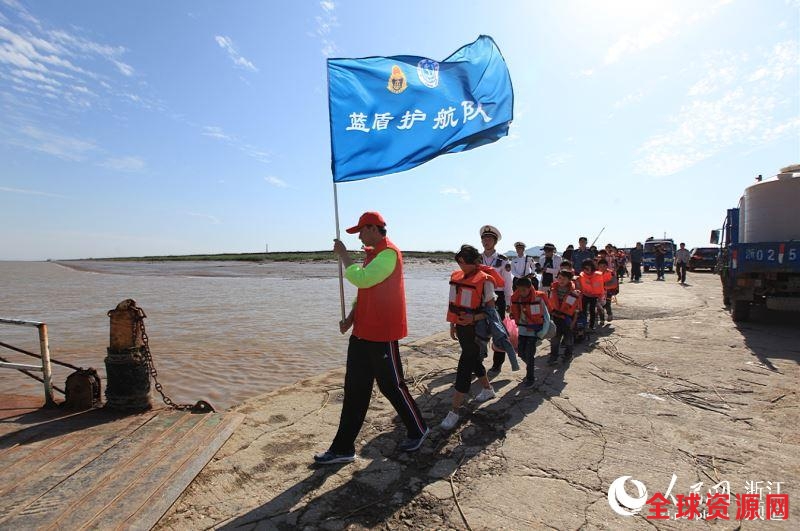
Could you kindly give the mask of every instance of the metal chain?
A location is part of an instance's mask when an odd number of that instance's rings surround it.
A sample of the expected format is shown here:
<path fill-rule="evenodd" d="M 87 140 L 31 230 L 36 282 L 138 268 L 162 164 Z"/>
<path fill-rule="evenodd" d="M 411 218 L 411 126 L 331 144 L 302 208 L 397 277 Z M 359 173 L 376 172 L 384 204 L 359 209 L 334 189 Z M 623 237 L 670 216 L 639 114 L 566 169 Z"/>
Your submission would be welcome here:
<path fill-rule="evenodd" d="M 205 401 L 201 400 L 194 404 L 177 404 L 168 396 L 163 392 L 163 387 L 158 380 L 158 373 L 152 358 L 149 346 L 149 339 L 145 330 L 144 319 L 145 315 L 142 309 L 137 306 L 132 307 L 137 313 L 136 320 L 136 324 L 133 329 L 133 340 L 132 345 L 136 344 L 137 329 L 141 331 L 143 346 L 142 350 L 150 375 L 153 379 L 155 388 L 161 396 L 164 403 L 169 407 L 174 409 L 183 411 L 204 412 L 214 411 L 213 407 Z"/>

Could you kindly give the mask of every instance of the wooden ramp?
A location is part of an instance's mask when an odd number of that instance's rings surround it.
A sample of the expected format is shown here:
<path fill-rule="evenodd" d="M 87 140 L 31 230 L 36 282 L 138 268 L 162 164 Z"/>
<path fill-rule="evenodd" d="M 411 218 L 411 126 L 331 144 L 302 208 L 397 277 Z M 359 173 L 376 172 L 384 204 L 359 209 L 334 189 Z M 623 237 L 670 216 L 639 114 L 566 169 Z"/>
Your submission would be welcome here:
<path fill-rule="evenodd" d="M 0 529 L 151 529 L 233 432 L 243 418 L 240 414 L 225 413 L 195 414 L 164 409 L 126 416 L 102 409 L 66 415 L 63 411 L 37 409 L 20 398 L 3 395 L 0 399 Z"/>

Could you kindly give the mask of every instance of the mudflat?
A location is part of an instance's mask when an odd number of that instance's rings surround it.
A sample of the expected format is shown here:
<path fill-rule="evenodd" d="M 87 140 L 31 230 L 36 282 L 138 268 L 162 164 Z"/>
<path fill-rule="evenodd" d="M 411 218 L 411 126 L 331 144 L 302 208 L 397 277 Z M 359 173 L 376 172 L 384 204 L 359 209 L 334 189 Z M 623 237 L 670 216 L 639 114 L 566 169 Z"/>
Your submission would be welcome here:
<path fill-rule="evenodd" d="M 756 529 L 796 529 L 800 513 L 800 441 L 798 393 L 800 378 L 800 328 L 797 314 L 753 313 L 753 322 L 735 324 L 724 309 L 718 277 L 710 274 L 690 274 L 686 286 L 679 285 L 672 274 L 662 283 L 647 274 L 641 283 L 623 283 L 612 321 L 599 328 L 589 342 L 577 345 L 575 359 L 567 366 L 546 367 L 548 341 L 538 348 L 535 389 L 521 387 L 524 370 L 512 373 L 507 362 L 492 382 L 498 397 L 485 403 L 468 402 L 458 426 L 446 432 L 438 426 L 450 407 L 459 346 L 445 332 L 407 345 L 402 349 L 406 380 L 432 430 L 419 452 L 404 455 L 396 450 L 406 433 L 388 402 L 376 390 L 357 444 L 358 459 L 353 464 L 322 467 L 312 465 L 313 453 L 326 450 L 337 428 L 342 400 L 343 369 L 331 371 L 244 402 L 233 410 L 246 416 L 244 422 L 161 520 L 158 529 L 222 528 L 227 529 L 542 529 L 737 529 L 737 495 L 761 491 L 761 505 L 769 493 L 789 494 L 789 520 L 749 520 L 744 527 Z M 729 520 L 647 519 L 653 506 L 645 503 L 638 514 L 623 517 L 612 509 L 608 490 L 615 479 L 631 476 L 625 484 L 629 497 L 642 498 L 632 480 L 638 480 L 650 498 L 657 493 L 688 496 L 692 489 L 701 492 L 704 506 L 708 489 L 730 490 Z M 619 492 L 612 490 L 613 503 L 619 504 Z"/>

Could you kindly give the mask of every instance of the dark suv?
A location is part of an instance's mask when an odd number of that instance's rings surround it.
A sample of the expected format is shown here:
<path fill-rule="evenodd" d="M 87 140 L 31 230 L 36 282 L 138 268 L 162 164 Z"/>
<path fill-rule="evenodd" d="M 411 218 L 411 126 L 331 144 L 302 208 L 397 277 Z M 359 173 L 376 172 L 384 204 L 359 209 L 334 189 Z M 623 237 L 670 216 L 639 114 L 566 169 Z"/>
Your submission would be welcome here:
<path fill-rule="evenodd" d="M 697 269 L 708 269 L 713 271 L 716 265 L 719 252 L 718 247 L 699 247 L 691 250 L 688 268 L 691 272 Z"/>

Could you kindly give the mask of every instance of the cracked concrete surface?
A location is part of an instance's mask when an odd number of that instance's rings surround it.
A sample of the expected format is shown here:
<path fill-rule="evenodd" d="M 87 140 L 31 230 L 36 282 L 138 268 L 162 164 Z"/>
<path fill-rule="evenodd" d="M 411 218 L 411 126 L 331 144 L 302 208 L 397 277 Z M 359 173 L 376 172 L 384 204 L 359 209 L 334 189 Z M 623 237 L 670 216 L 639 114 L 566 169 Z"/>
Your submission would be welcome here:
<path fill-rule="evenodd" d="M 724 310 L 717 277 L 691 273 L 687 287 L 646 277 L 641 284 L 624 283 L 612 321 L 578 349 L 570 366 L 546 367 L 547 342 L 538 349 L 535 390 L 520 386 L 524 371 L 511 372 L 508 363 L 492 383 L 499 397 L 483 404 L 469 403 L 454 431 L 444 433 L 438 426 L 450 406 L 458 345 L 443 333 L 404 347 L 405 378 L 433 432 L 418 453 L 399 455 L 395 448 L 405 435 L 389 403 L 376 392 L 357 444 L 359 460 L 347 466 L 319 468 L 310 465 L 313 453 L 326 449 L 336 430 L 341 406 L 343 371 L 332 371 L 248 401 L 235 409 L 248 417 L 242 425 L 159 523 L 159 529 L 223 528 L 228 529 L 632 529 L 737 528 L 736 503 L 731 503 L 729 522 L 654 521 L 640 516 L 622 517 L 613 512 L 608 503 L 608 485 L 622 475 L 644 482 L 649 494 L 666 491 L 673 474 L 678 475 L 672 494 L 688 494 L 690 486 L 703 481 L 703 492 L 718 481 L 729 480 L 731 494 L 744 493 L 746 481 L 782 482 L 781 491 L 789 493 L 791 514 L 787 522 L 746 521 L 744 527 L 763 529 L 797 529 L 800 473 L 797 386 L 800 375 L 800 329 L 793 315 L 754 312 L 755 322 L 736 326 Z"/>

